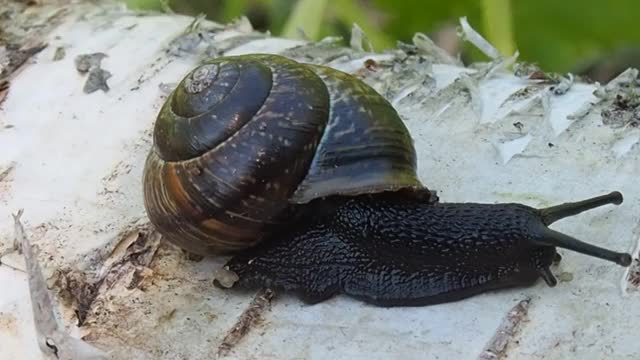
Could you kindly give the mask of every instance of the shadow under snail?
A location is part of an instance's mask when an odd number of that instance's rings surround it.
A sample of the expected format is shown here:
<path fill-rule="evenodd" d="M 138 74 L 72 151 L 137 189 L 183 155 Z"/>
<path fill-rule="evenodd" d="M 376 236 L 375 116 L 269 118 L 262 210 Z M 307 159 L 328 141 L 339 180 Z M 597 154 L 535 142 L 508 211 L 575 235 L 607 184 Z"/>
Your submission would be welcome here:
<path fill-rule="evenodd" d="M 167 99 L 156 120 L 153 145 L 144 168 L 144 201 L 151 222 L 165 238 L 192 253 L 204 255 L 221 254 L 233 255 L 224 267 L 237 275 L 237 288 L 267 287 L 296 293 L 306 302 L 315 303 L 341 293 L 380 306 L 418 306 L 458 300 L 490 290 L 534 284 L 540 277 L 551 287 L 557 283 L 549 267 L 560 259 L 555 248 L 564 248 L 629 267 L 632 256 L 591 245 L 548 228 L 553 222 L 606 204 L 621 204 L 623 195 L 616 192 L 573 203 L 538 209 L 520 204 L 443 203 L 417 179 L 416 155 L 411 136 L 394 108 L 372 88 L 348 74 L 323 66 L 302 64 L 277 55 L 255 54 L 217 58 L 201 65 L 189 73 Z"/>

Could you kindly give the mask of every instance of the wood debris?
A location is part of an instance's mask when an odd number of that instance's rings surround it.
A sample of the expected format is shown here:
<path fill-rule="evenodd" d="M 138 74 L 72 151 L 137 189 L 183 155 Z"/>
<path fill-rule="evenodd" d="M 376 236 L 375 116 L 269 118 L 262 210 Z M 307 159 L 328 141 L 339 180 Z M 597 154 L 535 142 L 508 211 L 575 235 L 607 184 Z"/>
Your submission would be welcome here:
<path fill-rule="evenodd" d="M 217 353 L 218 358 L 228 355 L 233 348 L 239 343 L 252 328 L 261 323 L 262 319 L 262 314 L 269 309 L 271 301 L 275 294 L 273 290 L 269 289 L 263 289 L 256 294 L 254 298 L 245 311 L 241 314 L 233 328 L 227 334 L 218 348 Z"/>

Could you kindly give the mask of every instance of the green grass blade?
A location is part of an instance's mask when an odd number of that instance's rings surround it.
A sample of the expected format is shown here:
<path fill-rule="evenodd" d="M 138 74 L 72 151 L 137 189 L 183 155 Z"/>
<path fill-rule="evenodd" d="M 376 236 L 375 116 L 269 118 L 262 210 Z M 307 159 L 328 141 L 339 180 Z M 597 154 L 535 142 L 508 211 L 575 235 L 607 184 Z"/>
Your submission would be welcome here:
<path fill-rule="evenodd" d="M 515 51 L 515 46 L 512 25 L 513 18 L 511 10 L 511 4 L 510 0 L 482 0 L 483 24 L 483 34 L 489 42 L 497 48 L 503 56 L 511 56 Z"/>
<path fill-rule="evenodd" d="M 296 4 L 291 14 L 285 24 L 281 35 L 288 38 L 298 38 L 298 29 L 302 29 L 309 38 L 317 40 L 323 20 L 328 0 L 299 0 Z"/>

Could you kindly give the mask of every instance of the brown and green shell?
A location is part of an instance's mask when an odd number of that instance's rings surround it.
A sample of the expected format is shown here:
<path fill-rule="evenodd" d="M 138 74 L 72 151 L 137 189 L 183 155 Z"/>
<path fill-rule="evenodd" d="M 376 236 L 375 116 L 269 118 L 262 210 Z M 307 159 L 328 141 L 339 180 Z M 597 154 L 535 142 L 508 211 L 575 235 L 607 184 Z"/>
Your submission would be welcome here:
<path fill-rule="evenodd" d="M 151 221 L 166 238 L 189 251 L 200 254 L 227 253 L 253 246 L 274 226 L 285 222 L 282 215 L 294 204 L 304 204 L 315 199 L 335 195 L 347 196 L 404 189 L 424 189 L 416 175 L 416 155 L 410 135 L 394 108 L 372 88 L 348 74 L 326 67 L 299 63 L 280 56 L 259 54 L 217 58 L 198 67 L 187 75 L 169 97 L 160 111 L 154 128 L 154 145 L 148 156 L 144 172 L 145 206 Z"/>

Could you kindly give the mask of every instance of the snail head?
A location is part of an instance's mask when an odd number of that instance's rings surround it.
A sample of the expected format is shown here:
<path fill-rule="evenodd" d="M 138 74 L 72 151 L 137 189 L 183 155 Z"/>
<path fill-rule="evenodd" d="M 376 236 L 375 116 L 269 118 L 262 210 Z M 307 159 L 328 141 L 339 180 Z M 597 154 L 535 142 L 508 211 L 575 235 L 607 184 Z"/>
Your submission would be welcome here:
<path fill-rule="evenodd" d="M 560 261 L 560 256 L 555 251 L 556 247 L 570 250 L 590 256 L 616 263 L 624 267 L 630 266 L 632 259 L 631 254 L 625 253 L 617 252 L 584 242 L 573 237 L 551 229 L 547 226 L 561 219 L 579 214 L 579 213 L 609 204 L 613 204 L 618 205 L 622 203 L 623 199 L 621 192 L 614 191 L 608 194 L 595 197 L 576 202 L 571 202 L 545 208 L 538 209 L 534 212 L 536 215 L 530 226 L 531 235 L 530 239 L 536 246 L 540 246 L 541 251 L 545 252 L 546 257 L 552 256 L 555 262 Z M 548 285 L 553 286 L 557 283 L 546 264 L 538 267 L 540 275 Z"/>

